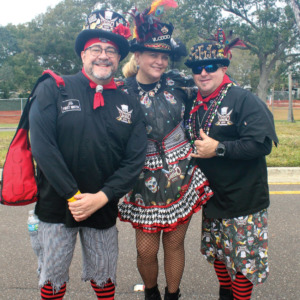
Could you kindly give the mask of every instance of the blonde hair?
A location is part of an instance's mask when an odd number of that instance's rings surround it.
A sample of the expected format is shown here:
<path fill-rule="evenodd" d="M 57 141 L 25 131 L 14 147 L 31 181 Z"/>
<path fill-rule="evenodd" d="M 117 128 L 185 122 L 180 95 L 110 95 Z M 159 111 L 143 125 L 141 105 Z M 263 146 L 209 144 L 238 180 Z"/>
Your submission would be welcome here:
<path fill-rule="evenodd" d="M 127 78 L 136 75 L 138 71 L 138 69 L 135 58 L 134 54 L 133 53 L 129 61 L 123 66 L 122 71 L 125 78 Z"/>

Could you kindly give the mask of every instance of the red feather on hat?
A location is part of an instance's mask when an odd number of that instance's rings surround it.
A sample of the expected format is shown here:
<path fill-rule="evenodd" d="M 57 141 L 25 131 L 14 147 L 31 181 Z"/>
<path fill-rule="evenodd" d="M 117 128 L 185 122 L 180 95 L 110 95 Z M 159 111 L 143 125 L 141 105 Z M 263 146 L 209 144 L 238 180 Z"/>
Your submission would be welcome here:
<path fill-rule="evenodd" d="M 238 38 L 235 38 L 235 39 L 231 41 L 227 44 L 226 45 L 224 49 L 224 56 L 226 56 L 230 55 L 230 59 L 232 56 L 230 49 L 235 48 L 244 48 L 248 47 L 243 43 L 243 41 Z"/>
<path fill-rule="evenodd" d="M 226 40 L 226 36 L 224 30 L 220 28 L 219 28 L 217 32 L 214 36 L 214 39 L 221 44 L 224 45 L 224 56 L 226 57 L 230 56 L 229 57 L 230 60 L 232 56 L 230 49 L 240 47 L 240 48 L 244 48 L 248 47 L 244 44 L 244 42 L 238 38 L 236 38 L 230 41 L 230 42 Z M 229 36 L 230 37 L 232 37 L 232 31 L 230 31 Z"/>

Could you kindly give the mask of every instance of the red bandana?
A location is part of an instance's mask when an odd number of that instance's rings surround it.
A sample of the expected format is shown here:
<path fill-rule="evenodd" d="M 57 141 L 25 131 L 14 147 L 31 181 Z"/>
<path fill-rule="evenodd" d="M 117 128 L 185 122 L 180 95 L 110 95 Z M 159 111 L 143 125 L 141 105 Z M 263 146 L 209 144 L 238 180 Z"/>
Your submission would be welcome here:
<path fill-rule="evenodd" d="M 190 113 L 191 114 L 192 114 L 198 110 L 201 106 L 204 106 L 204 110 L 207 110 L 207 103 L 212 99 L 218 96 L 219 93 L 221 89 L 224 85 L 233 82 L 229 79 L 228 75 L 225 74 L 224 78 L 223 76 L 223 80 L 219 87 L 211 94 L 207 97 L 203 99 L 203 98 L 201 95 L 199 90 L 198 90 L 196 102 L 200 104 L 196 105 Z"/>
<path fill-rule="evenodd" d="M 92 45 L 97 43 L 102 42 L 107 43 L 113 46 L 118 50 L 119 50 L 119 48 L 115 43 L 111 41 L 106 39 L 102 40 L 100 39 L 102 38 L 93 38 L 86 42 L 85 47 L 84 45 L 84 50 L 85 50 Z"/>
<path fill-rule="evenodd" d="M 98 85 L 89 78 L 84 69 L 83 67 L 82 70 L 82 71 L 85 76 L 89 79 L 89 84 L 92 89 L 96 89 L 96 94 L 95 92 L 94 98 L 93 109 L 96 109 L 101 106 L 104 106 L 104 99 L 102 93 L 103 90 L 108 89 L 115 89 L 117 88 L 113 77 L 111 80 L 108 84 L 101 86 L 103 85 Z"/>

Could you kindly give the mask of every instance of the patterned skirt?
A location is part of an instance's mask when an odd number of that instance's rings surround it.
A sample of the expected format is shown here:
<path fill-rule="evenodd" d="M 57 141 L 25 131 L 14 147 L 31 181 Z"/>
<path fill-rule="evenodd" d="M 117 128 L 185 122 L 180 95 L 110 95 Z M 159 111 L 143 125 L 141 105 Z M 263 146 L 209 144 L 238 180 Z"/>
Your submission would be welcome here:
<path fill-rule="evenodd" d="M 210 219 L 203 217 L 202 226 L 202 233 L 201 252 L 209 262 L 213 264 L 215 259 L 217 259 L 225 264 L 228 272 L 232 279 L 235 280 L 236 273 L 240 272 L 250 281 L 255 285 L 262 283 L 267 279 L 269 273 L 268 258 L 268 213 L 266 208 L 262 211 L 246 216 L 230 219 Z"/>
<path fill-rule="evenodd" d="M 192 214 L 200 210 L 202 205 L 206 203 L 213 193 L 209 187 L 208 182 L 199 168 L 196 166 L 192 168 L 192 175 L 189 182 L 183 183 L 175 198 L 169 198 L 168 196 L 167 187 L 164 191 L 154 183 L 153 183 L 151 188 L 158 192 L 157 197 L 149 196 L 151 197 L 143 197 L 143 194 L 147 196 L 147 193 L 138 193 L 135 189 L 124 197 L 123 202 L 119 204 L 119 217 L 121 221 L 126 221 L 131 223 L 133 227 L 151 233 L 158 232 L 162 230 L 166 232 L 176 230 L 176 227 L 187 222 Z M 148 174 L 147 178 L 154 182 L 155 179 L 154 174 Z M 145 181 L 141 179 L 141 185 Z M 143 192 L 147 192 L 145 188 Z M 147 188 L 145 184 L 143 185 Z"/>
<path fill-rule="evenodd" d="M 131 192 L 125 196 L 123 201 L 119 206 L 119 218 L 123 221 L 130 222 L 134 227 L 150 233 L 162 231 L 174 231 L 178 225 L 186 223 L 192 214 L 200 210 L 202 205 L 213 195 L 213 193 L 206 178 L 200 169 L 195 165 L 196 161 L 189 156 L 193 150 L 189 142 L 185 137 L 185 133 L 180 123 L 176 128 L 165 137 L 161 143 L 153 140 L 148 140 L 148 146 L 146 159 L 144 168 L 135 186 Z"/>

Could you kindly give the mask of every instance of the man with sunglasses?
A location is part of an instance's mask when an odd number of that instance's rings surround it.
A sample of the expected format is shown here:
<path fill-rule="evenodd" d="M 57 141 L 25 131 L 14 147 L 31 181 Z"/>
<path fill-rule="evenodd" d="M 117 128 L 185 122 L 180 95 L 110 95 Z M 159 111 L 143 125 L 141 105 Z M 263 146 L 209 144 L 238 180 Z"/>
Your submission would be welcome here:
<path fill-rule="evenodd" d="M 50 78 L 45 80 L 38 85 L 30 111 L 30 125 L 32 152 L 37 164 L 39 196 L 35 210 L 40 220 L 38 234 L 39 241 L 42 250 L 39 254 L 39 283 L 42 299 L 63 299 L 69 277 L 69 270 L 78 233 L 81 241 L 83 265 L 82 279 L 90 282 L 98 299 L 114 300 L 118 251 L 118 238 L 116 226 L 118 200 L 131 189 L 136 181 L 144 164 L 147 142 L 145 125 L 140 105 L 135 99 L 117 88 L 113 77 L 117 70 L 120 60 L 124 59 L 130 50 L 127 38 L 131 35 L 127 22 L 120 14 L 107 10 L 96 10 L 88 16 L 84 30 L 78 35 L 75 44 L 75 51 L 82 60 L 83 69 L 75 75 L 63 76 L 64 88 L 57 89 L 56 83 Z"/>
<path fill-rule="evenodd" d="M 197 98 L 186 108 L 186 128 L 194 149 L 192 156 L 196 158 L 199 165 L 208 179 L 214 195 L 206 204 L 203 211 L 201 252 L 209 262 L 213 264 L 220 284 L 219 291 L 220 300 L 243 299 L 250 299 L 253 286 L 264 282 L 268 275 L 269 269 L 268 265 L 267 210 L 269 202 L 266 161 L 264 157 L 272 151 L 272 141 L 278 142 L 274 126 L 273 117 L 264 102 L 250 92 L 234 84 L 226 73 L 230 62 L 231 54 L 229 45 L 234 46 L 234 43 L 225 43 L 225 33 L 220 29 L 216 35 L 216 41 L 196 44 L 192 48 L 188 59 L 185 64 L 192 69 L 193 77 L 198 89 Z M 241 45 L 242 41 L 236 40 Z"/>

